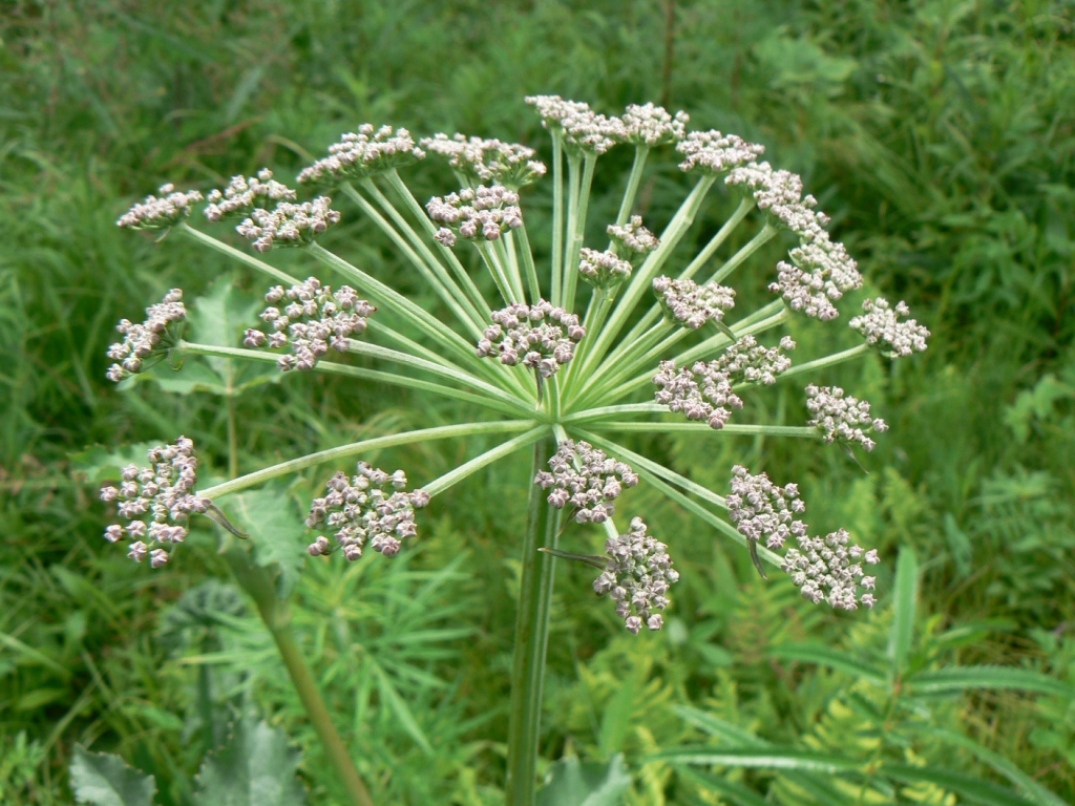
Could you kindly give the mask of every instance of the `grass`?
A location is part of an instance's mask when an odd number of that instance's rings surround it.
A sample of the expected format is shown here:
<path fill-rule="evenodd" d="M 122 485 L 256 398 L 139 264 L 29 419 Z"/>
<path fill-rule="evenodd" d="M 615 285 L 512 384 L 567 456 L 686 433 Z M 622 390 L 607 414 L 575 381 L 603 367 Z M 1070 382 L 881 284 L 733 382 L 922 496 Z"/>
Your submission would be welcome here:
<path fill-rule="evenodd" d="M 225 467 L 226 443 L 221 401 L 205 396 L 171 397 L 147 384 L 125 395 L 103 380 L 112 327 L 176 284 L 195 297 L 228 269 L 217 258 L 180 241 L 161 246 L 113 227 L 122 210 L 166 180 L 208 187 L 268 163 L 284 177 L 357 123 L 389 121 L 421 133 L 458 130 L 545 146 L 539 125 L 520 98 L 536 91 L 578 97 L 607 112 L 650 99 L 690 111 L 693 125 L 731 130 L 767 145 L 774 163 L 801 172 L 880 294 L 905 299 L 934 332 L 930 352 L 905 366 L 869 365 L 860 383 L 892 425 L 864 475 L 836 452 L 804 455 L 798 446 L 726 441 L 717 450 L 676 438 L 647 445 L 704 484 L 725 485 L 707 468 L 739 456 L 802 485 L 818 521 L 846 525 L 894 562 L 898 546 L 913 546 L 921 565 L 918 642 L 925 665 L 996 664 L 1040 671 L 1073 685 L 1075 493 L 1071 284 L 1075 66 L 1070 16 L 1064 3 L 959 4 L 672 2 L 676 26 L 666 42 L 666 3 L 421 4 L 317 3 L 307 9 L 274 0 L 164 6 L 99 0 L 80 4 L 10 2 L 0 26 L 0 205 L 6 226 L 0 264 L 0 707 L 0 801 L 22 804 L 70 803 L 65 771 L 75 742 L 116 751 L 162 780 L 161 803 L 183 803 L 199 747 L 186 741 L 201 703 L 224 709 L 253 703 L 306 751 L 302 772 L 315 803 L 335 797 L 295 699 L 247 610 L 181 641 L 166 632 L 169 616 L 203 580 L 228 578 L 205 533 L 175 570 L 152 576 L 113 555 L 99 537 L 106 511 L 67 457 L 89 446 L 126 444 L 187 433 L 209 446 L 209 466 Z M 515 558 L 511 536 L 522 518 L 498 502 L 523 499 L 525 480 L 493 471 L 445 508 L 433 508 L 434 536 L 412 558 L 329 572 L 308 567 L 295 607 L 301 639 L 379 802 L 497 803 L 502 780 Z M 680 532 L 685 574 L 673 622 L 663 636 L 630 641 L 579 584 L 558 588 L 548 690 L 546 764 L 570 751 L 600 760 L 624 750 L 636 774 L 633 803 L 692 803 L 698 784 L 645 756 L 704 736 L 674 708 L 697 707 L 777 743 L 855 751 L 845 736 L 865 721 L 859 706 L 880 695 L 827 668 L 773 659 L 766 651 L 810 639 L 865 656 L 884 652 L 890 608 L 842 619 L 807 608 L 788 584 L 755 580 L 747 557 L 686 528 L 686 515 L 639 490 L 635 501 Z M 292 455 L 383 428 L 448 416 L 406 396 L 391 398 L 387 420 L 370 421 L 384 399 L 337 384 L 293 379 L 242 399 L 244 421 L 243 464 Z M 1075 796 L 1071 703 L 1007 690 L 951 698 L 929 713 L 933 725 L 976 740 L 1070 802 Z M 396 258 L 356 216 L 336 236 L 356 258 L 390 277 Z M 792 783 L 760 772 L 726 774 L 787 804 L 804 802 Z M 435 474 L 457 462 L 452 448 L 430 448 L 405 458 Z M 952 745 L 909 738 L 904 760 L 944 760 Z M 954 756 L 963 771 L 1002 781 L 996 767 L 965 751 Z M 663 175 L 644 189 L 645 204 L 659 212 L 673 197 Z M 419 199 L 443 192 L 450 177 L 429 171 L 416 180 Z M 769 417 L 796 403 L 790 390 L 765 397 Z M 912 735 L 916 718 L 902 715 L 893 734 Z"/>

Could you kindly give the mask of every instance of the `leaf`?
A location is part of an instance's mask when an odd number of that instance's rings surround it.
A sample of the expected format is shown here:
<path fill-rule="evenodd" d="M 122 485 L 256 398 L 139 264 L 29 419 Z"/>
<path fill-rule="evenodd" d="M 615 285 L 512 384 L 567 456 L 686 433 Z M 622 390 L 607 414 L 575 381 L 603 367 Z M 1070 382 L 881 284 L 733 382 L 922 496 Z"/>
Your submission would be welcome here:
<path fill-rule="evenodd" d="M 255 564 L 261 567 L 277 566 L 281 572 L 277 593 L 282 598 L 287 597 L 298 580 L 306 555 L 303 537 L 306 531 L 306 526 L 293 498 L 287 489 L 276 485 L 237 494 L 229 498 L 225 510 L 233 522 L 250 535 L 255 551 Z"/>
<path fill-rule="evenodd" d="M 215 806 L 292 806 L 305 803 L 305 791 L 296 776 L 300 753 L 289 748 L 287 735 L 262 721 L 254 724 L 252 720 L 244 719 L 237 723 L 230 742 L 204 762 L 197 778 L 198 788 L 195 794 L 195 802 L 211 804 Z"/>
<path fill-rule="evenodd" d="M 121 478 L 123 468 L 129 464 L 146 465 L 148 451 L 160 443 L 144 442 L 117 448 L 108 448 L 98 445 L 70 455 L 70 459 L 73 471 L 80 481 L 93 482 L 114 482 Z"/>
<path fill-rule="evenodd" d="M 894 588 L 894 616 L 890 636 L 888 655 L 893 662 L 895 674 L 900 675 L 906 670 L 913 639 L 917 590 L 917 564 L 913 551 L 905 546 L 900 551 Z"/>
<path fill-rule="evenodd" d="M 154 776 L 143 773 L 129 766 L 118 755 L 103 753 L 90 753 L 81 746 L 76 745 L 70 768 L 71 784 L 77 802 L 93 804 L 97 806 L 150 806 L 156 789 Z"/>
<path fill-rule="evenodd" d="M 727 749 L 703 746 L 699 747 L 681 747 L 648 755 L 646 761 L 665 761 L 669 763 L 708 766 L 725 766 L 823 773 L 829 775 L 844 772 L 860 772 L 863 763 L 840 756 L 777 746 L 745 749 L 733 748 Z"/>
<path fill-rule="evenodd" d="M 940 694 L 959 693 L 973 689 L 1007 689 L 1020 690 L 1062 697 L 1068 699 L 1075 699 L 1075 688 L 1049 676 L 1030 670 L 996 666 L 961 666 L 917 673 L 905 681 L 913 694 Z"/>
<path fill-rule="evenodd" d="M 582 763 L 574 756 L 561 759 L 552 765 L 544 786 L 537 792 L 537 806 L 619 806 L 632 781 L 621 754 L 617 754 L 607 763 L 590 762 Z"/>
<path fill-rule="evenodd" d="M 243 293 L 236 287 L 234 277 L 229 275 L 222 277 L 212 284 L 205 294 L 194 300 L 193 309 L 189 316 L 189 336 L 191 341 L 220 346 L 236 346 L 240 344 L 246 328 L 257 319 L 259 303 L 253 296 Z M 205 360 L 219 376 L 226 379 L 232 371 L 233 359 L 210 357 Z"/>
<path fill-rule="evenodd" d="M 630 674 L 622 683 L 607 704 L 603 713 L 598 740 L 600 758 L 610 758 L 616 750 L 622 749 L 632 725 L 633 706 L 636 701 L 636 696 L 644 684 L 650 670 L 651 663 L 647 660 L 633 665 Z"/>
<path fill-rule="evenodd" d="M 688 767 L 680 769 L 679 773 L 684 779 L 693 781 L 703 787 L 720 793 L 739 806 L 770 806 L 770 802 L 764 797 L 752 791 L 742 784 L 714 775 L 706 773 Z"/>
<path fill-rule="evenodd" d="M 861 661 L 841 651 L 817 644 L 803 643 L 779 645 L 770 649 L 768 653 L 770 657 L 825 666 L 843 672 L 856 679 L 862 679 L 876 685 L 882 685 L 886 682 L 884 671 Z"/>
<path fill-rule="evenodd" d="M 387 673 L 378 665 L 374 665 L 375 670 L 378 681 L 378 692 L 382 702 L 394 716 L 400 726 L 419 746 L 429 757 L 434 755 L 433 749 L 406 702 L 399 694 Z"/>
<path fill-rule="evenodd" d="M 880 771 L 882 775 L 906 782 L 915 783 L 923 782 L 940 786 L 965 798 L 968 803 L 980 804 L 984 806 L 1034 806 L 1035 802 L 1027 799 L 1015 792 L 988 781 L 951 770 L 934 767 L 922 767 L 906 764 L 885 764 Z"/>

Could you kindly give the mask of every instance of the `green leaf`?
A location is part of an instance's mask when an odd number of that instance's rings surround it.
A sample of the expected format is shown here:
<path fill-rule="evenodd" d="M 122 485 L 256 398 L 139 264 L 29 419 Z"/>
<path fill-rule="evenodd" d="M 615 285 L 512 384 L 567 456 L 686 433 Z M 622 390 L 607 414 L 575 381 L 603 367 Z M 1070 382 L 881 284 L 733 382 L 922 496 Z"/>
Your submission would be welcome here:
<path fill-rule="evenodd" d="M 634 664 L 630 673 L 606 705 L 602 718 L 598 740 L 600 758 L 610 758 L 615 751 L 622 749 L 632 724 L 633 705 L 636 701 L 636 696 L 644 684 L 650 670 L 649 661 Z"/>
<path fill-rule="evenodd" d="M 250 535 L 255 549 L 255 564 L 261 567 L 277 566 L 281 573 L 278 583 L 278 594 L 282 599 L 289 595 L 297 581 L 306 556 L 304 537 L 306 530 L 304 521 L 293 498 L 287 489 L 276 485 L 256 490 L 240 493 L 228 498 L 224 509 L 232 521 Z"/>
<path fill-rule="evenodd" d="M 433 749 L 406 702 L 399 694 L 385 670 L 374 663 L 374 667 L 378 682 L 378 692 L 382 703 L 392 714 L 400 726 L 429 757 L 434 755 Z"/>
<path fill-rule="evenodd" d="M 825 666 L 842 672 L 856 679 L 862 679 L 876 685 L 883 685 L 885 681 L 885 672 L 845 653 L 819 644 L 803 643 L 779 645 L 770 649 L 768 655 L 775 658 Z"/>
<path fill-rule="evenodd" d="M 675 764 L 710 766 L 726 766 L 823 773 L 828 775 L 844 772 L 859 772 L 862 766 L 861 762 L 838 756 L 810 751 L 803 751 L 791 748 L 775 747 L 740 749 L 726 749 L 702 746 L 676 748 L 647 756 L 647 761 L 664 761 Z"/>
<path fill-rule="evenodd" d="M 890 636 L 888 655 L 893 663 L 894 670 L 897 675 L 902 675 L 906 670 L 913 639 L 917 590 L 917 564 L 913 551 L 905 546 L 900 551 L 894 588 L 894 616 Z"/>
<path fill-rule="evenodd" d="M 537 806 L 619 806 L 632 781 L 621 754 L 617 754 L 607 763 L 588 762 L 582 763 L 574 756 L 561 759 L 552 765 L 544 786 L 537 792 Z"/>
<path fill-rule="evenodd" d="M 156 790 L 154 777 L 128 766 L 119 756 L 105 753 L 90 753 L 81 746 L 76 745 L 70 768 L 71 784 L 77 802 L 93 804 L 97 806 L 149 806 Z"/>
<path fill-rule="evenodd" d="M 743 806 L 771 806 L 770 802 L 764 797 L 752 791 L 742 784 L 714 775 L 696 770 L 689 767 L 680 768 L 679 774 L 685 779 L 692 781 L 707 789 L 718 792 L 727 797 L 733 803 Z"/>
<path fill-rule="evenodd" d="M 909 783 L 930 783 L 944 788 L 966 799 L 965 802 L 979 804 L 983 806 L 1033 806 L 1035 802 L 1027 799 L 1015 792 L 985 780 L 947 769 L 932 767 L 922 767 L 904 764 L 885 764 L 880 771 L 881 775 Z"/>
<path fill-rule="evenodd" d="M 996 666 L 961 666 L 917 673 L 905 681 L 913 694 L 943 694 L 958 693 L 974 689 L 1014 689 L 1075 699 L 1075 688 L 1049 676 L 1030 670 Z"/>
<path fill-rule="evenodd" d="M 256 298 L 242 292 L 236 287 L 234 277 L 229 275 L 219 278 L 205 293 L 193 301 L 193 309 L 189 316 L 189 340 L 197 342 L 221 346 L 236 346 L 240 344 L 246 328 L 256 322 L 260 304 Z M 221 378 L 228 378 L 234 363 L 232 359 L 209 356 L 206 361 Z"/>
<path fill-rule="evenodd" d="M 91 447 L 70 456 L 73 471 L 78 478 L 87 482 L 115 482 L 121 478 L 123 467 L 133 464 L 145 466 L 148 462 L 147 455 L 149 450 L 161 443 L 143 442 L 117 448 L 106 448 L 99 445 Z"/>
<path fill-rule="evenodd" d="M 195 802 L 225 806 L 294 806 L 305 803 L 305 790 L 295 776 L 299 761 L 299 753 L 289 748 L 287 736 L 280 730 L 269 727 L 264 721 L 254 724 L 252 720 L 245 719 L 237 723 L 230 742 L 204 762 L 197 778 L 198 788 L 195 794 Z"/>

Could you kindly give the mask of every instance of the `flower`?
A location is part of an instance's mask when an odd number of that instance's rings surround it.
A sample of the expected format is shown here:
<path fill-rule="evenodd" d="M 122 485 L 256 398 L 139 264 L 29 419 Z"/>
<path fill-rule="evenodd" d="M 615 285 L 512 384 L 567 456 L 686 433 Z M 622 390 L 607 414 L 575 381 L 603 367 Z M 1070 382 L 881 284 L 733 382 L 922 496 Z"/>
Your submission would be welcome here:
<path fill-rule="evenodd" d="M 598 288 L 606 288 L 617 285 L 630 277 L 632 270 L 631 263 L 618 257 L 615 252 L 609 251 L 600 252 L 594 249 L 583 247 L 580 252 L 579 271 L 582 278 L 587 282 Z"/>
<path fill-rule="evenodd" d="M 327 495 L 313 501 L 306 525 L 313 528 L 323 523 L 335 531 L 335 537 L 348 561 L 354 561 L 361 557 L 367 542 L 376 551 L 388 556 L 397 554 L 404 539 L 415 536 L 417 532 L 414 510 L 426 506 L 431 498 L 423 491 L 401 492 L 408 482 L 402 469 L 391 474 L 359 461 L 356 475 L 349 480 L 343 472 L 337 472 L 327 483 Z M 330 553 L 329 540 L 321 534 L 307 549 L 312 556 Z"/>
<path fill-rule="evenodd" d="M 691 329 L 698 329 L 711 320 L 721 321 L 725 311 L 734 307 L 735 290 L 712 282 L 702 286 L 689 279 L 674 279 L 662 276 L 653 279 L 653 289 L 666 316 L 680 324 Z"/>
<path fill-rule="evenodd" d="M 548 503 L 558 510 L 569 504 L 574 508 L 574 520 L 579 523 L 602 523 L 614 515 L 615 509 L 612 503 L 625 488 L 637 485 L 639 479 L 628 464 L 611 458 L 585 441 L 564 440 L 549 461 L 551 472 L 540 471 L 533 482 L 545 490 L 552 490 L 548 496 Z"/>
<path fill-rule="evenodd" d="M 882 432 L 889 428 L 881 418 L 870 418 L 870 403 L 848 396 L 840 387 L 819 387 L 815 385 L 810 385 L 805 388 L 808 397 L 807 406 L 812 415 L 806 424 L 817 427 L 822 433 L 824 441 L 828 443 L 859 444 L 867 451 L 871 451 L 876 443 L 865 434 L 872 431 Z"/>
<path fill-rule="evenodd" d="M 252 241 L 256 251 L 264 253 L 275 247 L 295 247 L 309 245 L 330 226 L 338 223 L 341 217 L 339 212 L 330 209 L 331 199 L 323 196 L 301 204 L 283 201 L 278 203 L 272 211 L 257 208 L 235 229 L 240 235 Z"/>
<path fill-rule="evenodd" d="M 678 572 L 673 569 L 666 545 L 647 534 L 647 526 L 641 518 L 635 517 L 631 522 L 629 532 L 608 538 L 604 547 L 609 558 L 606 568 L 592 584 L 597 595 L 608 595 L 616 604 L 616 613 L 624 619 L 626 628 L 636 635 L 644 622 L 650 630 L 659 630 L 663 625 L 663 617 L 655 611 L 663 610 L 669 605 L 668 590 L 679 578 Z"/>
<path fill-rule="evenodd" d="M 642 225 L 642 216 L 635 215 L 630 218 L 628 223 L 621 226 L 609 225 L 606 230 L 615 245 L 620 248 L 638 255 L 642 255 L 653 251 L 658 247 L 660 242 L 656 235 Z"/>
<path fill-rule="evenodd" d="M 898 302 L 894 308 L 883 298 L 863 300 L 863 309 L 866 313 L 851 319 L 849 326 L 864 336 L 868 344 L 877 348 L 887 357 L 906 357 L 917 351 L 921 352 L 926 349 L 926 340 L 930 335 L 930 331 L 913 319 L 900 322 L 900 317 L 907 317 L 910 313 L 908 306 L 902 301 Z"/>
<path fill-rule="evenodd" d="M 575 344 L 587 334 L 576 316 L 544 300 L 540 300 L 533 305 L 515 303 L 492 313 L 493 324 L 485 330 L 477 345 L 477 356 L 488 357 L 496 350 L 503 364 L 513 366 L 519 363 L 536 370 L 541 378 L 553 377 L 561 365 L 573 360 Z"/>
<path fill-rule="evenodd" d="M 788 549 L 781 567 L 801 590 L 803 596 L 816 603 L 826 601 L 835 609 L 856 610 L 859 603 L 871 608 L 877 600 L 871 592 L 875 587 L 876 577 L 864 575 L 862 563 L 875 564 L 880 561 L 876 550 L 865 551 L 861 546 L 850 544 L 850 536 L 846 530 L 841 529 L 822 538 L 805 536 L 798 539 L 798 548 Z"/>
<path fill-rule="evenodd" d="M 106 373 L 107 379 L 118 382 L 145 369 L 145 360 L 159 351 L 162 344 L 168 348 L 176 339 L 174 324 L 186 320 L 186 310 L 182 301 L 183 291 L 177 288 L 169 291 L 160 303 L 149 306 L 146 310 L 147 318 L 142 324 L 135 324 L 124 318 L 117 326 L 116 330 L 125 336 L 123 342 L 112 344 L 107 352 L 108 357 L 119 362 L 111 366 Z"/>
<path fill-rule="evenodd" d="M 684 137 L 686 125 L 689 121 L 689 116 L 683 111 L 677 111 L 674 117 L 662 107 L 649 103 L 643 105 L 628 105 L 622 119 L 626 142 L 633 144 L 654 147 L 659 145 L 676 143 Z"/>
<path fill-rule="evenodd" d="M 795 515 L 805 511 L 805 504 L 799 497 L 797 485 L 791 483 L 781 488 L 771 482 L 765 472 L 754 476 L 744 466 L 736 465 L 732 469 L 731 493 L 726 499 L 730 520 L 736 524 L 737 531 L 749 540 L 756 542 L 763 540 L 768 549 L 780 549 L 791 536 L 806 536 L 807 527 L 805 523 L 795 519 Z"/>
<path fill-rule="evenodd" d="M 368 318 L 378 310 L 367 301 L 359 298 L 355 289 L 345 285 L 334 293 L 331 286 L 324 286 L 314 276 L 286 290 L 281 286 L 274 286 L 264 297 L 271 304 L 261 313 L 261 318 L 272 325 L 274 331 L 268 335 L 257 329 L 247 329 L 243 343 L 249 347 L 268 346 L 275 349 L 290 345 L 290 354 L 281 356 L 278 363 L 281 370 L 311 370 L 330 347 L 341 352 L 347 351 L 349 336 L 365 332 Z M 282 311 L 275 306 L 286 299 L 290 301 Z"/>
<path fill-rule="evenodd" d="M 329 147 L 329 155 L 303 170 L 297 178 L 300 183 L 320 180 L 326 177 L 337 179 L 362 178 L 406 166 L 425 158 L 425 152 L 417 146 L 407 130 L 402 128 L 394 130 L 389 126 L 375 127 L 371 124 L 362 124 L 356 133 L 345 133 L 338 142 Z"/>
<path fill-rule="evenodd" d="M 168 183 L 159 188 L 160 197 L 149 195 L 143 202 L 133 205 L 130 210 L 117 220 L 117 225 L 124 228 L 152 230 L 169 228 L 190 215 L 193 204 L 203 200 L 202 194 L 195 190 L 185 192 L 177 191 L 172 183 Z"/>
<path fill-rule="evenodd" d="M 245 178 L 240 175 L 233 177 L 224 191 L 216 190 L 209 192 L 204 213 L 208 220 L 217 222 L 231 216 L 248 215 L 263 201 L 295 201 L 297 197 L 296 191 L 273 179 L 273 172 L 265 167 L 255 177 Z"/>
<path fill-rule="evenodd" d="M 686 158 L 678 165 L 682 171 L 715 174 L 724 173 L 734 168 L 751 163 L 765 151 L 764 146 L 747 142 L 737 135 L 725 134 L 715 130 L 690 132 L 677 143 L 676 148 Z"/>
<path fill-rule="evenodd" d="M 139 563 L 148 556 L 154 569 L 168 563 L 170 553 L 163 547 L 183 542 L 188 534 L 187 522 L 191 513 L 205 513 L 211 506 L 211 501 L 194 493 L 197 463 L 192 440 L 180 436 L 174 444 L 154 447 L 148 451 L 149 466 L 128 465 L 122 469 L 122 482 L 119 487 L 107 486 L 101 489 L 101 499 L 107 502 L 117 502 L 119 515 L 128 521 L 127 525 L 112 524 L 105 531 L 104 537 L 113 543 L 126 538 L 137 538 L 130 546 L 129 557 Z"/>
<path fill-rule="evenodd" d="M 547 166 L 534 158 L 537 152 L 523 145 L 506 143 L 496 139 L 485 139 L 456 134 L 451 137 L 439 132 L 434 137 L 421 139 L 421 146 L 430 152 L 446 158 L 451 168 L 473 183 L 501 185 L 514 190 L 531 183 L 545 175 Z"/>
<path fill-rule="evenodd" d="M 520 227 L 522 220 L 518 194 L 502 185 L 489 187 L 466 188 L 443 197 L 434 197 L 425 206 L 432 221 L 446 225 L 436 234 L 436 239 L 445 246 L 454 246 L 457 234 L 468 240 L 481 239 L 491 241 L 499 239 L 503 232 Z"/>
<path fill-rule="evenodd" d="M 564 100 L 558 96 L 528 96 L 525 101 L 534 107 L 542 118 L 543 126 L 553 132 L 561 132 L 566 150 L 573 153 L 603 154 L 618 143 L 623 142 L 628 138 L 628 130 L 621 119 L 597 114 L 585 103 Z M 636 127 L 636 132 L 642 131 Z"/>

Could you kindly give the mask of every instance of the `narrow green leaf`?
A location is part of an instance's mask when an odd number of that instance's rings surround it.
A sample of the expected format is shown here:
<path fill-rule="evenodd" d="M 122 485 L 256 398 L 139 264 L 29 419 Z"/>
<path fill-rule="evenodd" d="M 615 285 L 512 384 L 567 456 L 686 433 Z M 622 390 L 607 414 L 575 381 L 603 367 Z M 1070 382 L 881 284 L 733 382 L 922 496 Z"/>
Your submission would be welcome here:
<path fill-rule="evenodd" d="M 400 695 L 385 670 L 379 666 L 374 665 L 378 683 L 378 691 L 381 701 L 393 715 L 400 726 L 429 757 L 434 755 L 433 749 L 406 702 Z"/>
<path fill-rule="evenodd" d="M 92 804 L 96 806 L 150 806 L 156 787 L 154 778 L 128 766 L 119 756 L 103 753 L 90 753 L 81 746 L 76 745 L 70 768 L 71 784 L 77 802 Z"/>
<path fill-rule="evenodd" d="M 646 761 L 664 761 L 675 764 L 711 766 L 727 766 L 813 772 L 832 774 L 843 772 L 859 772 L 862 766 L 860 762 L 833 755 L 782 747 L 775 747 L 743 749 L 724 749 L 708 747 L 681 747 L 648 755 Z"/>
<path fill-rule="evenodd" d="M 930 783 L 944 788 L 964 798 L 968 803 L 981 804 L 981 806 L 1033 806 L 1034 802 L 1009 789 L 985 780 L 947 769 L 932 767 L 922 767 L 904 764 L 885 764 L 879 774 L 908 783 Z"/>
<path fill-rule="evenodd" d="M 545 785 L 537 792 L 537 806 L 620 806 L 631 782 L 622 754 L 618 754 L 607 763 L 581 762 L 574 756 L 561 759 L 551 766 Z"/>
<path fill-rule="evenodd" d="M 854 678 L 865 680 L 876 685 L 882 685 L 885 681 L 885 674 L 883 670 L 859 660 L 844 652 L 818 644 L 809 643 L 777 645 L 767 652 L 770 657 L 828 667 L 844 673 Z"/>
<path fill-rule="evenodd" d="M 305 791 L 295 775 L 299 762 L 299 752 L 289 749 L 287 736 L 280 730 L 269 727 L 266 723 L 244 719 L 235 725 L 235 731 L 228 744 L 204 762 L 197 778 L 198 788 L 195 794 L 195 802 L 225 806 L 298 806 L 305 803 Z"/>
<path fill-rule="evenodd" d="M 754 792 L 741 783 L 728 780 L 719 776 L 703 772 L 687 767 L 679 768 L 679 773 L 684 779 L 693 781 L 703 787 L 720 793 L 739 806 L 771 806 L 770 802 L 764 797 Z"/>
<path fill-rule="evenodd" d="M 974 689 L 998 689 L 1021 690 L 1071 699 L 1075 699 L 1075 688 L 1049 676 L 1031 670 L 994 666 L 961 666 L 917 673 L 906 680 L 913 694 L 943 694 L 958 693 Z"/>
<path fill-rule="evenodd" d="M 894 672 L 901 676 L 906 670 L 913 639 L 917 590 L 917 564 L 913 551 L 905 546 L 900 551 L 894 588 L 894 616 L 890 636 L 888 655 L 893 663 Z"/>
<path fill-rule="evenodd" d="M 643 686 L 650 669 L 650 662 L 640 662 L 633 665 L 629 674 L 606 705 L 601 722 L 598 739 L 600 758 L 611 758 L 615 751 L 622 750 L 632 723 L 633 706 L 636 701 L 636 695 Z"/>

